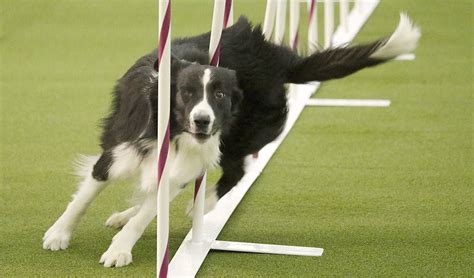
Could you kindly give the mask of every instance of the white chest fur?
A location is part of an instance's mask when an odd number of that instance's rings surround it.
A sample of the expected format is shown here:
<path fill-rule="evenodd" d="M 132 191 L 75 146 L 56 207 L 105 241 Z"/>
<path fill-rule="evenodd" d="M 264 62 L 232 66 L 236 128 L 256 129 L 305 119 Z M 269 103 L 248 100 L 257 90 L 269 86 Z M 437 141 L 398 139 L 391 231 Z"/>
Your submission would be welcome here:
<path fill-rule="evenodd" d="M 200 143 L 188 133 L 184 133 L 179 135 L 172 141 L 170 151 L 170 194 L 171 200 L 179 193 L 183 186 L 192 181 L 204 173 L 205 170 L 214 168 L 219 164 L 220 152 L 219 146 L 220 142 L 220 134 L 216 134 L 212 136 L 204 143 Z"/>

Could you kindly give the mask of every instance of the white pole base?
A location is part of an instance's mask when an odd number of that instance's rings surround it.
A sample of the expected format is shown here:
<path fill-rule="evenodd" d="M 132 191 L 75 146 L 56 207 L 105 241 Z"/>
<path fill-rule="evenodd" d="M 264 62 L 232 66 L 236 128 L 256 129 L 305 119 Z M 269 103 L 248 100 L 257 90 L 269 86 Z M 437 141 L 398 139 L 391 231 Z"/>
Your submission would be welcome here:
<path fill-rule="evenodd" d="M 282 245 L 264 244 L 251 243 L 241 242 L 223 241 L 215 240 L 211 245 L 211 249 L 215 250 L 226 251 L 239 252 L 252 253 L 273 254 L 286 255 L 309 256 L 322 256 L 324 249 L 320 248 L 309 247 L 293 246 Z"/>
<path fill-rule="evenodd" d="M 358 99 L 308 99 L 306 102 L 306 106 L 316 106 L 347 107 L 386 107 L 390 106 L 391 102 L 390 100 L 376 99 L 370 99 L 366 100 Z"/>

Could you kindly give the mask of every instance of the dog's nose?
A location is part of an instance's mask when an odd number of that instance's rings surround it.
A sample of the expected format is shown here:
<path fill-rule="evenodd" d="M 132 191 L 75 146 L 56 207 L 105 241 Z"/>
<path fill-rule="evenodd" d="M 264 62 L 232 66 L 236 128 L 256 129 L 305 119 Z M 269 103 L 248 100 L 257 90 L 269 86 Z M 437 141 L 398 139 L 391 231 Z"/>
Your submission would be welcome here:
<path fill-rule="evenodd" d="M 201 114 L 194 117 L 194 122 L 197 128 L 204 129 L 202 128 L 207 128 L 210 123 L 210 116 L 205 114 Z"/>

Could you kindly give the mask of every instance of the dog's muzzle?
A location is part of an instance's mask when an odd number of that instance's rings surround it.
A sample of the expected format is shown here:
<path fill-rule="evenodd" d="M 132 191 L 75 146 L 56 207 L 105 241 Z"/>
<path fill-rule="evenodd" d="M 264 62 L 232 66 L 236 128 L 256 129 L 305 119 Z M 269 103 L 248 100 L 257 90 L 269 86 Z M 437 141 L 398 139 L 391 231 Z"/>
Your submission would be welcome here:
<path fill-rule="evenodd" d="M 212 125 L 211 116 L 206 113 L 197 113 L 193 115 L 192 114 L 190 121 L 190 127 L 189 133 L 191 133 L 194 137 L 200 141 L 208 139 L 211 135 Z"/>

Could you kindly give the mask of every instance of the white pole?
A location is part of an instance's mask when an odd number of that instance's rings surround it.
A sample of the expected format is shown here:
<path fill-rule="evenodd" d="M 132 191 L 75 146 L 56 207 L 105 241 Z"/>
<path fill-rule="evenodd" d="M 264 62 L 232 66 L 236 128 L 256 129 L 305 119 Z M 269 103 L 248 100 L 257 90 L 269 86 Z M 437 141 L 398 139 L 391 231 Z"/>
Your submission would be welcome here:
<path fill-rule="evenodd" d="M 364 5 L 363 1 L 361 0 L 355 0 L 354 7 L 354 9 L 360 13 L 362 13 L 364 9 L 363 5 Z"/>
<path fill-rule="evenodd" d="M 214 0 L 214 6 L 212 24 L 210 39 L 209 48 L 210 65 L 218 66 L 219 62 L 219 50 L 218 48 L 222 32 L 224 22 L 224 18 L 226 1 L 230 0 Z"/>
<path fill-rule="evenodd" d="M 348 27 L 347 19 L 349 12 L 349 7 L 348 0 L 340 0 L 340 24 L 345 32 L 348 32 L 349 28 Z"/>
<path fill-rule="evenodd" d="M 220 41 L 225 22 L 225 18 L 229 18 L 232 4 L 232 0 L 214 0 L 214 6 L 209 49 L 210 65 L 215 66 L 219 66 L 220 51 L 219 47 L 220 45 Z M 192 241 L 196 243 L 202 242 L 204 239 L 204 229 L 203 224 L 205 200 L 206 182 L 207 172 L 204 172 L 203 176 L 197 179 L 195 183 L 195 190 L 193 212 L 193 226 Z"/>
<path fill-rule="evenodd" d="M 300 13 L 299 8 L 300 4 L 299 1 L 290 1 L 290 10 L 289 29 L 290 45 L 293 51 L 297 52 L 298 53 L 299 22 Z"/>
<path fill-rule="evenodd" d="M 390 100 L 376 99 L 309 99 L 305 102 L 307 106 L 325 106 L 348 107 L 386 107 L 390 106 L 391 102 Z"/>
<path fill-rule="evenodd" d="M 233 25 L 234 21 L 234 5 L 233 1 L 230 1 L 230 11 L 228 17 L 228 19 L 224 27 L 224 28 L 231 27 L 229 26 Z"/>
<path fill-rule="evenodd" d="M 333 0 L 325 0 L 324 5 L 324 21 L 325 39 L 324 44 L 325 48 L 328 48 L 332 46 L 332 42 L 331 42 L 333 34 L 334 26 L 334 5 Z"/>
<path fill-rule="evenodd" d="M 276 0 L 267 0 L 266 5 L 265 16 L 263 26 L 263 33 L 267 41 L 271 41 L 270 40 L 273 30 L 275 22 L 277 4 Z"/>
<path fill-rule="evenodd" d="M 308 29 L 308 55 L 317 51 L 318 41 L 318 34 L 317 13 L 317 5 L 316 0 L 308 0 L 308 14 L 309 18 Z"/>
<path fill-rule="evenodd" d="M 280 45 L 283 43 L 284 35 L 285 31 L 286 15 L 286 0 L 276 0 L 277 1 L 276 18 L 276 22 L 274 38 L 274 43 Z"/>
<path fill-rule="evenodd" d="M 159 63 L 158 70 L 158 128 L 157 142 L 158 158 L 158 179 L 157 202 L 157 277 L 167 277 L 169 260 L 168 240 L 169 234 L 169 167 L 167 167 L 167 160 L 169 152 L 170 136 L 170 58 L 171 52 L 170 47 L 171 19 L 171 13 L 170 0 L 159 0 L 159 35 L 158 58 Z"/>
<path fill-rule="evenodd" d="M 193 242 L 202 242 L 204 239 L 204 229 L 203 224 L 204 220 L 203 218 L 204 214 L 205 200 L 205 193 L 206 185 L 207 171 L 202 176 L 195 181 L 194 204 L 193 209 L 192 238 Z"/>

